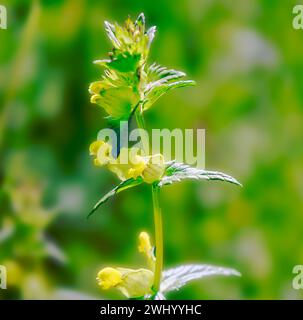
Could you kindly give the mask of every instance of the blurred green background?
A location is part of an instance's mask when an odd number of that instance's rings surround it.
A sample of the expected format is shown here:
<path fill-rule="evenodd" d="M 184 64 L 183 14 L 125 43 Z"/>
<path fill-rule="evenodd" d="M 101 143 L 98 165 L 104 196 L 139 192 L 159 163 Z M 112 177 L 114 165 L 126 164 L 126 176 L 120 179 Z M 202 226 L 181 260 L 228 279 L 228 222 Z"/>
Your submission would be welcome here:
<path fill-rule="evenodd" d="M 88 84 L 100 77 L 100 69 L 91 63 L 96 59 L 105 58 L 111 48 L 103 27 L 104 20 L 123 22 L 129 14 L 133 19 L 141 12 L 145 13 L 148 26 L 156 25 L 158 30 L 152 48 L 150 60 L 166 66 L 186 71 L 189 77 L 197 81 L 197 87 L 177 90 L 161 99 L 146 115 L 147 128 L 206 128 L 206 167 L 232 174 L 244 184 L 243 189 L 217 182 L 188 182 L 166 187 L 161 195 L 164 216 L 165 260 L 166 267 L 188 262 L 203 262 L 236 268 L 243 274 L 242 278 L 212 278 L 194 283 L 169 297 L 184 299 L 301 299 L 303 291 L 292 289 L 293 266 L 303 263 L 303 32 L 292 28 L 292 9 L 297 1 L 249 0 L 186 0 L 124 1 L 120 0 L 94 1 L 74 0 L 32 1 L 2 0 L 8 11 L 8 30 L 0 30 L 0 175 L 1 187 L 0 210 L 0 263 L 8 267 L 8 290 L 0 290 L 0 298 L 123 298 L 115 292 L 100 292 L 95 281 L 97 271 L 104 266 L 115 265 L 130 267 L 143 266 L 143 261 L 136 250 L 138 233 L 142 230 L 153 232 L 151 196 L 149 187 L 129 190 L 115 197 L 90 219 L 85 219 L 93 204 L 117 182 L 116 176 L 105 170 L 94 167 L 88 153 L 89 144 L 96 138 L 98 130 L 105 126 L 103 110 L 89 103 Z"/>

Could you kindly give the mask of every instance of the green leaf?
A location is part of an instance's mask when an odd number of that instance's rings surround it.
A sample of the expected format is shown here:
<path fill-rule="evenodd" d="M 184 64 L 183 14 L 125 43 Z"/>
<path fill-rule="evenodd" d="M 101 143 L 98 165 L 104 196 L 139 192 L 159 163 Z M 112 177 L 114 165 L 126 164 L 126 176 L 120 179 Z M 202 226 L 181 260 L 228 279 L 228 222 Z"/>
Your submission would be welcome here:
<path fill-rule="evenodd" d="M 156 63 L 154 63 L 148 67 L 147 72 L 147 77 L 149 82 L 146 87 L 145 90 L 146 90 L 153 84 L 160 81 L 162 83 L 169 81 L 167 80 L 177 79 L 186 76 L 185 72 L 175 70 L 173 69 L 169 69 L 160 65 Z"/>
<path fill-rule="evenodd" d="M 185 285 L 189 282 L 195 280 L 215 275 L 230 276 L 242 276 L 239 272 L 234 269 L 228 268 L 209 265 L 199 264 L 191 264 L 189 265 L 184 265 L 164 271 L 162 275 L 162 279 L 160 289 L 160 293 L 163 294 L 172 291 L 177 290 Z"/>
<path fill-rule="evenodd" d="M 187 75 L 183 72 L 172 69 L 169 69 L 160 65 L 154 63 L 148 67 L 146 71 L 147 78 L 147 82 L 144 87 L 144 96 L 143 109 L 145 110 L 151 107 L 152 104 L 156 102 L 159 98 L 171 89 L 175 89 L 181 87 L 191 86 L 195 84 L 195 82 L 190 80 L 179 80 Z"/>
<path fill-rule="evenodd" d="M 165 175 L 158 184 L 159 187 L 181 181 L 186 179 L 203 180 L 218 180 L 227 182 L 242 186 L 236 179 L 226 174 L 220 172 L 214 171 L 210 171 L 194 168 L 182 163 L 178 163 L 174 161 L 167 163 L 166 173 Z"/>
<path fill-rule="evenodd" d="M 93 208 L 89 214 L 87 218 L 88 218 L 103 204 L 109 200 L 107 199 L 109 199 L 115 195 L 127 189 L 134 187 L 143 183 L 143 181 L 142 177 L 138 177 L 137 179 L 131 178 L 127 180 L 123 181 L 117 186 L 106 194 L 95 204 Z"/>
<path fill-rule="evenodd" d="M 184 87 L 193 86 L 195 85 L 195 82 L 191 80 L 182 80 L 170 83 L 168 79 L 161 81 L 160 80 L 153 83 L 147 85 L 148 90 L 145 91 L 144 94 L 143 109 L 144 111 L 148 109 L 162 96 L 169 91 L 173 89 Z"/>

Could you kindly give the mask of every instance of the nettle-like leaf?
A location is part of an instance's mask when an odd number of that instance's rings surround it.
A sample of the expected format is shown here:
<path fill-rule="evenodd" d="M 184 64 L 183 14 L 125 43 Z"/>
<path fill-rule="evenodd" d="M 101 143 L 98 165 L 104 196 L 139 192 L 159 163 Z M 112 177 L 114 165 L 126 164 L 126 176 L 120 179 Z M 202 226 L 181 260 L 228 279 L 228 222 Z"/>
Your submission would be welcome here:
<path fill-rule="evenodd" d="M 162 279 L 160 289 L 160 294 L 159 298 L 163 298 L 164 294 L 171 291 L 178 290 L 185 285 L 190 282 L 194 280 L 202 279 L 206 277 L 219 275 L 226 276 L 242 276 L 239 272 L 234 269 L 216 266 L 211 265 L 197 264 L 190 264 L 188 265 L 184 265 L 164 271 L 162 275 Z"/>
<path fill-rule="evenodd" d="M 184 72 L 166 68 L 155 63 L 147 68 L 147 78 L 148 82 L 144 87 L 143 111 L 148 109 L 162 96 L 170 90 L 182 87 L 192 86 L 195 85 L 195 82 L 191 80 L 179 80 L 187 75 Z"/>
<path fill-rule="evenodd" d="M 187 75 L 183 72 L 165 68 L 155 63 L 149 66 L 146 64 L 150 46 L 156 31 L 156 27 L 151 27 L 146 31 L 144 14 L 140 14 L 135 22 L 128 18 L 123 27 L 116 23 L 105 22 L 105 28 L 108 36 L 113 46 L 113 50 L 109 54 L 109 59 L 97 60 L 94 63 L 105 68 L 104 74 L 101 80 L 92 83 L 89 90 L 92 95 L 91 102 L 99 105 L 104 108 L 108 115 L 117 121 L 123 120 L 127 120 L 130 114 L 140 100 L 140 112 L 148 109 L 163 95 L 172 89 L 195 85 L 194 81 L 188 80 L 180 80 Z"/>
<path fill-rule="evenodd" d="M 142 177 L 138 177 L 137 179 L 131 178 L 123 181 L 118 185 L 106 194 L 96 203 L 91 211 L 88 216 L 88 218 L 103 204 L 109 200 L 110 198 L 123 191 L 141 184 L 143 181 Z"/>
<path fill-rule="evenodd" d="M 223 181 L 242 186 L 236 179 L 226 174 L 219 172 L 215 171 L 211 171 L 200 169 L 194 168 L 182 163 L 178 163 L 174 161 L 170 161 L 167 165 L 165 176 L 161 179 L 157 186 L 161 187 L 167 185 L 187 179 L 202 180 L 218 180 Z"/>

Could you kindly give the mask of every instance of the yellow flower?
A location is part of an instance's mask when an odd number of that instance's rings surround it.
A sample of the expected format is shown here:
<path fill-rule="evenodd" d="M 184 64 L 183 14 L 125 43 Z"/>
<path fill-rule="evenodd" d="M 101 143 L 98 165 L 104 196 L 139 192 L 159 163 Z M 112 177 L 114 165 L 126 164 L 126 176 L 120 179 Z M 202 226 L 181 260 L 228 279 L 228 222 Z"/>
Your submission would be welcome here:
<path fill-rule="evenodd" d="M 97 140 L 91 144 L 89 149 L 90 153 L 90 155 L 95 156 L 94 163 L 97 166 L 104 166 L 106 165 L 113 160 L 113 158 L 111 154 L 112 152 L 112 146 L 109 144 L 101 140 Z"/>
<path fill-rule="evenodd" d="M 109 288 L 117 286 L 118 284 L 122 282 L 122 273 L 120 272 L 116 269 L 109 267 L 103 269 L 98 273 L 97 278 L 97 280 L 100 287 L 105 290 L 109 289 Z"/>
<path fill-rule="evenodd" d="M 99 149 L 99 147 L 103 145 L 104 143 L 104 141 L 98 140 L 96 141 L 95 141 L 92 143 L 91 144 L 89 148 L 90 155 L 97 155 L 97 153 Z"/>
<path fill-rule="evenodd" d="M 122 180 L 124 180 L 132 178 L 136 178 L 142 175 L 143 170 L 146 168 L 146 162 L 145 158 L 139 155 L 139 149 L 135 148 L 128 149 L 126 148 L 121 148 L 119 156 L 116 161 L 110 164 L 108 168 L 113 172 L 117 174 L 118 177 Z"/>
<path fill-rule="evenodd" d="M 107 166 L 108 169 L 117 175 L 119 179 L 123 181 L 132 178 L 137 179 L 140 175 L 146 183 L 151 183 L 160 180 L 164 173 L 165 169 L 165 164 L 164 157 L 160 154 L 144 157 L 140 155 L 140 149 L 136 148 L 122 148 L 117 159 L 112 156 L 112 146 L 106 142 L 99 140 L 97 140 L 90 145 L 90 155 L 94 156 L 94 164 L 97 166 Z"/>
<path fill-rule="evenodd" d="M 153 270 L 143 268 L 137 269 L 122 268 L 118 267 L 118 268 L 107 267 L 99 271 L 97 278 L 98 285 L 104 290 L 112 288 L 116 288 L 117 289 L 128 298 L 137 298 L 142 297 L 148 294 L 152 293 L 152 287 L 154 278 L 154 274 Z M 149 236 L 146 232 L 141 232 L 139 236 L 139 252 L 144 253 L 147 257 L 149 261 L 153 264 L 155 259 L 152 252 L 152 247 Z"/>

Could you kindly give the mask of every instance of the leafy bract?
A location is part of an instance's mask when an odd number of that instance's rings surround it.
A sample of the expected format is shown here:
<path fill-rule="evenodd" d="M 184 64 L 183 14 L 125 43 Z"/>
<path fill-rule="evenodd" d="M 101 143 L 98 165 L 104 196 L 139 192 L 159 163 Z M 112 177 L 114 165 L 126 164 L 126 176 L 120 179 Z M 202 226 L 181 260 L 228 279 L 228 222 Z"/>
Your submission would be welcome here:
<path fill-rule="evenodd" d="M 94 63 L 105 68 L 104 73 L 100 81 L 93 82 L 90 87 L 91 98 L 91 102 L 103 107 L 107 114 L 117 123 L 122 120 L 128 120 L 136 105 L 140 102 L 140 112 L 147 110 L 162 96 L 167 92 L 176 88 L 194 85 L 194 81 L 180 79 L 186 76 L 184 72 L 166 68 L 154 63 L 149 66 L 147 64 L 148 53 L 156 31 L 156 27 L 152 27 L 146 30 L 144 14 L 140 14 L 135 22 L 128 18 L 123 27 L 116 23 L 105 22 L 105 29 L 110 40 L 113 46 L 113 50 L 109 54 L 109 59 L 97 60 Z"/>
<path fill-rule="evenodd" d="M 185 72 L 165 68 L 155 63 L 147 68 L 147 79 L 148 81 L 144 88 L 143 111 L 148 109 L 162 96 L 170 90 L 182 87 L 192 86 L 195 85 L 195 82 L 191 80 L 178 80 L 186 76 Z"/>
<path fill-rule="evenodd" d="M 144 180 L 140 177 L 136 178 L 138 179 L 131 178 L 127 180 L 122 181 L 122 182 L 106 194 L 96 203 L 91 211 L 88 216 L 88 218 L 103 204 L 109 200 L 110 198 L 119 193 L 125 190 L 136 186 L 141 184 L 143 181 Z"/>
<path fill-rule="evenodd" d="M 235 184 L 241 186 L 241 184 L 234 178 L 226 174 L 219 172 L 215 171 L 211 171 L 200 169 L 194 168 L 182 163 L 178 163 L 174 161 L 172 161 L 167 164 L 166 173 L 164 177 L 159 181 L 158 186 L 160 187 L 187 179 L 202 180 L 218 180 L 227 182 Z"/>

